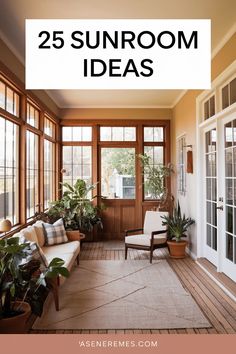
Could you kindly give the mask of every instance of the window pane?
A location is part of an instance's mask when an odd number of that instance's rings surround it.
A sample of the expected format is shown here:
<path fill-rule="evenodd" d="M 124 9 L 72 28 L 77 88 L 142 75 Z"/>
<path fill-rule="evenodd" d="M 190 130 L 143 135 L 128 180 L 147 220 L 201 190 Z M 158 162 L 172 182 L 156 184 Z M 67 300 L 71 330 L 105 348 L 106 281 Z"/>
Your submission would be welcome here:
<path fill-rule="evenodd" d="M 144 142 L 163 142 L 164 140 L 164 131 L 163 127 L 144 127 Z"/>
<path fill-rule="evenodd" d="M 44 144 L 44 209 L 48 208 L 49 204 L 49 202 L 53 201 L 55 198 L 55 144 L 45 139 Z"/>
<path fill-rule="evenodd" d="M 136 139 L 136 128 L 134 127 L 100 127 L 100 140 L 103 141 L 135 141 Z"/>
<path fill-rule="evenodd" d="M 91 146 L 63 146 L 63 181 L 71 184 L 72 186 L 76 181 L 78 179 L 82 179 L 86 181 L 86 183 L 91 184 L 92 170 L 92 165 Z"/>
<path fill-rule="evenodd" d="M 222 89 L 222 109 L 224 109 L 229 106 L 229 89 L 228 85 L 226 86 Z"/>
<path fill-rule="evenodd" d="M 54 123 L 49 119 L 46 117 L 45 116 L 44 123 L 44 133 L 49 136 L 53 138 L 55 138 L 55 133 L 56 127 Z"/>
<path fill-rule="evenodd" d="M 127 199 L 135 199 L 135 148 L 102 148 L 101 155 L 101 191 L 102 196 L 108 198 L 112 199 L 116 198 Z"/>
<path fill-rule="evenodd" d="M 8 112 L 13 114 L 14 112 L 14 94 L 13 90 L 8 87 L 7 88 L 7 94 L 6 109 Z"/>
<path fill-rule="evenodd" d="M 27 179 L 27 218 L 33 217 L 36 211 L 38 211 L 39 195 L 39 174 L 38 176 L 39 170 L 38 152 L 39 146 L 39 137 L 35 134 L 27 130 L 27 135 L 26 139 L 27 149 L 26 171 Z"/>
<path fill-rule="evenodd" d="M 0 161 L 0 219 L 9 219 L 13 225 L 19 223 L 19 156 L 19 129 L 17 125 L 0 117 L 0 134 L 1 138 Z"/>
<path fill-rule="evenodd" d="M 0 107 L 4 109 L 5 109 L 5 85 L 4 83 L 0 81 Z"/>
<path fill-rule="evenodd" d="M 19 117 L 19 112 L 20 98 L 19 94 L 15 92 L 15 90 L 11 88 L 0 79 L 0 106 L 1 108 L 18 117 Z"/>
<path fill-rule="evenodd" d="M 153 173 L 155 176 L 155 170 L 157 170 L 163 166 L 164 162 L 164 148 L 161 146 L 145 146 L 144 149 L 144 154 L 147 154 L 150 158 L 150 164 L 153 169 Z M 144 179 L 144 195 L 145 199 L 157 199 L 161 197 L 156 195 L 154 190 L 153 192 L 152 183 L 150 183 L 150 180 L 145 174 Z"/>
<path fill-rule="evenodd" d="M 39 110 L 32 105 L 33 104 L 27 103 L 27 123 L 31 125 L 36 128 L 39 128 Z"/>
<path fill-rule="evenodd" d="M 230 104 L 232 104 L 236 102 L 236 78 L 230 82 Z"/>
<path fill-rule="evenodd" d="M 62 130 L 62 135 L 63 141 L 91 141 L 92 139 L 92 127 L 63 127 Z"/>

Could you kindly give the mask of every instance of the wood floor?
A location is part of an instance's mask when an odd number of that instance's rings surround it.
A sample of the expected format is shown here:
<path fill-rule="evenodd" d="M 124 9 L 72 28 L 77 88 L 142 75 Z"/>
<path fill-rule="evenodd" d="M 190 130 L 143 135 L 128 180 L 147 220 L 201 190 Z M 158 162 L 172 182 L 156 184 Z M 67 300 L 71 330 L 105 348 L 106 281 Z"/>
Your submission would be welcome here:
<path fill-rule="evenodd" d="M 154 252 L 154 259 L 167 259 L 170 265 L 176 273 L 184 287 L 189 291 L 212 325 L 212 328 L 169 330 L 92 330 L 94 331 L 83 330 L 31 331 L 31 333 L 66 333 L 80 333 L 84 334 L 93 333 L 142 333 L 155 333 L 184 334 L 188 333 L 193 334 L 214 334 L 218 333 L 225 334 L 231 334 L 236 333 L 236 303 L 229 297 L 222 290 L 192 259 L 188 257 L 182 260 L 174 260 L 169 258 L 167 248 L 159 249 Z M 97 242 L 93 243 L 84 243 L 82 248 L 80 260 L 120 260 L 124 259 L 124 252 L 118 243 L 114 243 L 114 247 L 112 246 L 107 247 L 107 243 Z M 133 250 L 129 250 L 128 258 L 133 260 L 148 259 L 148 252 Z"/>

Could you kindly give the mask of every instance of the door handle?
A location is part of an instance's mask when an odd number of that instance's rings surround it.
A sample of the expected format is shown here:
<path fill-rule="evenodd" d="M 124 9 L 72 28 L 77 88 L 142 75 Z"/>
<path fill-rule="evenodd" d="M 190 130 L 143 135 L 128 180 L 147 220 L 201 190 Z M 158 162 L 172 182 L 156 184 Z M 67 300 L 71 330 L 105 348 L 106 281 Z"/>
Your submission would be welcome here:
<path fill-rule="evenodd" d="M 215 208 L 222 211 L 223 211 L 223 205 L 222 205 L 218 207 Z"/>

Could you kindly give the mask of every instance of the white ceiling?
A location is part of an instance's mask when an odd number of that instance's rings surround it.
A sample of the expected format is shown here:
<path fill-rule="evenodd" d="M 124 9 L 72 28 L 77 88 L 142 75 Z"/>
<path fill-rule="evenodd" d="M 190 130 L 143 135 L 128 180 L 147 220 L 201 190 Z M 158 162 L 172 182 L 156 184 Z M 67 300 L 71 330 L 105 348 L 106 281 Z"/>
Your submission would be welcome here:
<path fill-rule="evenodd" d="M 19 58 L 24 62 L 24 19 L 51 18 L 59 18 L 63 19 L 72 18 L 82 19 L 123 18 L 143 18 L 147 19 L 162 18 L 194 18 L 199 19 L 208 18 L 212 20 L 212 51 L 216 50 L 219 44 L 230 30 L 236 21 L 236 0 L 169 0 L 169 1 L 157 0 L 43 0 L 37 1 L 31 0 L 0 0 L 0 33 L 3 39 Z M 183 92 L 179 90 L 94 90 L 90 91 L 76 90 L 53 90 L 47 91 L 59 107 L 137 107 L 172 107 Z"/>

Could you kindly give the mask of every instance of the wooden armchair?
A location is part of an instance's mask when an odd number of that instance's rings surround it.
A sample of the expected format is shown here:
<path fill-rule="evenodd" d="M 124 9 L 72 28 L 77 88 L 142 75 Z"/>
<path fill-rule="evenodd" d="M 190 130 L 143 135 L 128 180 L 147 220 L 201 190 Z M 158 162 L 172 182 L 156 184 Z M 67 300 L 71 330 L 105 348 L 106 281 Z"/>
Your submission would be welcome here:
<path fill-rule="evenodd" d="M 166 228 L 162 224 L 162 220 L 161 216 L 167 215 L 170 213 L 166 212 L 152 211 L 147 211 L 145 215 L 144 226 L 143 228 L 134 229 L 130 230 L 125 230 L 125 259 L 127 259 L 128 249 L 129 248 L 150 251 L 150 263 L 152 263 L 153 256 L 153 252 L 156 248 L 165 247 L 167 246 L 167 232 Z M 143 232 L 140 234 L 128 235 L 136 232 Z"/>

